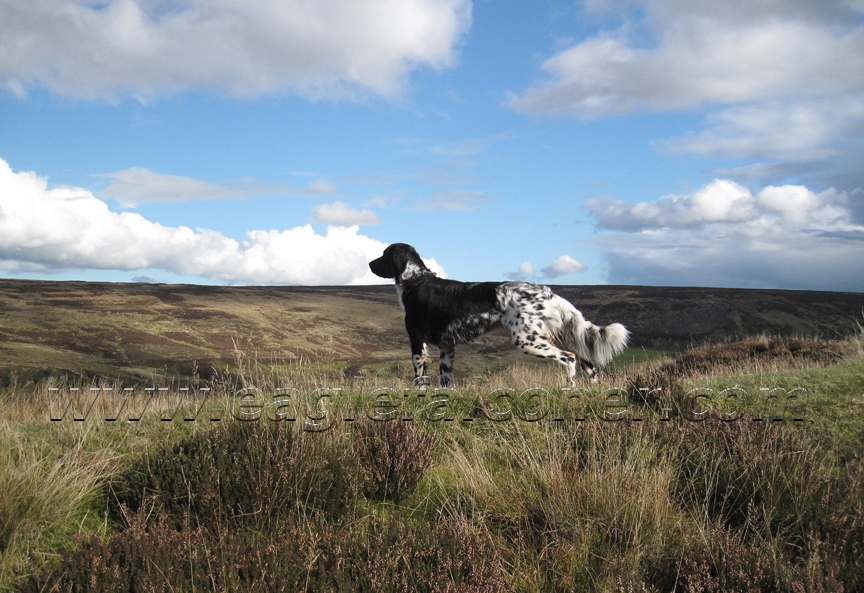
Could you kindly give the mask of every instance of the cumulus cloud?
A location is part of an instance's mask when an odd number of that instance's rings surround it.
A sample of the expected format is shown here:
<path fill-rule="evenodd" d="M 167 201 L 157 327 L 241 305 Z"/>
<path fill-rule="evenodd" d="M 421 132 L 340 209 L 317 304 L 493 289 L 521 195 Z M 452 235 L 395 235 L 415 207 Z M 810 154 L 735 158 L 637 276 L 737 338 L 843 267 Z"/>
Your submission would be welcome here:
<path fill-rule="evenodd" d="M 426 266 L 438 276 L 438 277 L 446 279 L 447 275 L 445 269 L 439 264 L 435 258 L 421 258 Z"/>
<path fill-rule="evenodd" d="M 585 266 L 578 261 L 568 255 L 561 255 L 548 266 L 542 268 L 541 271 L 544 277 L 552 279 L 563 275 L 580 272 L 584 270 Z"/>
<path fill-rule="evenodd" d="M 380 219 L 377 214 L 368 209 L 358 210 L 345 203 L 337 201 L 331 204 L 324 204 L 317 206 L 312 210 L 316 221 L 336 226 L 375 225 L 380 224 Z"/>
<path fill-rule="evenodd" d="M 785 224 L 807 225 L 819 221 L 829 224 L 843 224 L 843 220 L 852 220 L 846 205 L 848 201 L 847 194 L 839 194 L 833 189 L 818 195 L 803 186 L 766 187 L 754 195 L 747 188 L 728 180 L 716 179 L 688 196 L 666 196 L 654 202 L 631 203 L 609 197 L 586 202 L 585 206 L 596 218 L 598 228 L 632 231 L 667 228 L 698 228 L 713 223 L 752 222 L 770 215 L 777 217 Z"/>
<path fill-rule="evenodd" d="M 531 263 L 526 261 L 521 264 L 516 272 L 506 272 L 505 275 L 508 279 L 515 281 L 529 281 L 535 279 L 537 276 L 535 268 Z"/>
<path fill-rule="evenodd" d="M 752 218 L 754 214 L 754 200 L 749 190 L 731 181 L 725 180 L 715 180 L 689 197 L 667 196 L 655 202 L 640 202 L 635 204 L 609 197 L 587 201 L 585 207 L 596 217 L 598 227 L 621 230 L 635 230 L 666 227 L 675 228 L 686 228 L 714 222 L 738 222 Z"/>
<path fill-rule="evenodd" d="M 510 98 L 511 107 L 534 114 L 573 114 L 589 118 L 645 111 L 707 111 L 702 129 L 660 144 L 672 152 L 707 156 L 809 162 L 832 158 L 846 143 L 860 143 L 864 120 L 864 4 L 837 0 L 820 1 L 794 0 L 789 2 L 645 0 L 622 2 L 587 0 L 585 11 L 617 19 L 620 27 L 583 39 L 549 57 L 540 67 L 545 76 Z"/>
<path fill-rule="evenodd" d="M 133 282 L 148 283 L 154 284 L 157 283 L 164 283 L 164 281 L 156 277 L 150 275 L 141 275 L 133 277 L 132 280 Z"/>
<path fill-rule="evenodd" d="M 584 270 L 585 266 L 570 256 L 565 254 L 558 257 L 550 265 L 541 268 L 539 275 L 532 263 L 526 261 L 521 264 L 517 271 L 505 273 L 505 277 L 511 280 L 518 281 L 533 281 L 542 277 L 549 280 L 568 274 L 580 272 Z"/>
<path fill-rule="evenodd" d="M 116 199 L 123 207 L 132 207 L 145 203 L 168 202 L 177 202 L 193 200 L 230 199 L 240 199 L 258 195 L 303 196 L 319 196 L 336 194 L 337 190 L 327 180 L 319 179 L 299 188 L 289 185 L 262 184 L 250 179 L 235 180 L 226 182 L 211 182 L 183 176 L 171 175 L 153 172 L 145 168 L 134 167 L 125 170 L 99 175 L 113 181 L 102 190 L 101 194 L 107 197 Z"/>
<path fill-rule="evenodd" d="M 317 234 L 309 224 L 285 230 L 252 230 L 240 242 L 211 230 L 164 226 L 146 219 L 136 212 L 112 212 L 106 203 L 84 189 L 72 187 L 48 188 L 47 180 L 31 172 L 15 172 L 0 158 L 0 268 L 17 272 L 36 271 L 47 272 L 71 269 L 114 269 L 119 270 L 158 269 L 231 283 L 324 285 L 369 284 L 385 282 L 369 271 L 368 262 L 381 254 L 386 244 L 359 234 L 357 226 L 329 226 L 324 236 Z"/>
<path fill-rule="evenodd" d="M 610 266 L 609 282 L 627 284 L 691 285 L 864 291 L 864 226 L 855 222 L 853 209 L 864 197 L 861 192 L 839 192 L 832 189 L 817 194 L 803 186 L 768 186 L 756 193 L 728 180 L 716 180 L 690 195 L 663 197 L 656 201 L 633 204 L 610 198 L 587 202 L 586 207 L 596 219 L 598 231 L 594 239 L 605 253 Z"/>
<path fill-rule="evenodd" d="M 265 93 L 291 91 L 314 97 L 346 96 L 366 91 L 390 97 L 403 89 L 409 70 L 419 67 L 442 68 L 455 64 L 457 46 L 471 25 L 470 0 L 319 0 L 313 3 L 301 0 L 218 0 L 106 0 L 98 3 L 79 0 L 30 0 L 26 3 L 0 2 L 0 84 L 21 97 L 32 87 L 44 87 L 66 96 L 89 99 L 134 96 L 144 100 L 161 93 L 191 90 L 215 90 L 237 96 L 255 96 Z"/>

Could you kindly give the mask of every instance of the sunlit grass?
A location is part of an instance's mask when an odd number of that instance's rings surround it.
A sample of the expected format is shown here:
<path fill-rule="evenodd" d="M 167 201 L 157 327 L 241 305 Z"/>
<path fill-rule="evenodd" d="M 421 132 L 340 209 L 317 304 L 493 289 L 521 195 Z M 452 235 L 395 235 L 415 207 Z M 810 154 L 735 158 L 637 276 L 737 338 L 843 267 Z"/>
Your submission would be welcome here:
<path fill-rule="evenodd" d="M 864 355 L 853 341 L 839 360 L 761 360 L 757 358 L 674 375 L 662 400 L 645 402 L 631 397 L 634 377 L 673 359 L 664 353 L 635 351 L 604 373 L 598 386 L 585 381 L 570 389 L 556 365 L 514 365 L 500 372 L 460 377 L 455 389 L 420 388 L 398 373 L 346 374 L 335 361 L 267 361 L 240 353 L 232 372 L 208 382 L 137 385 L 129 395 L 124 384 L 51 383 L 15 388 L 5 393 L 0 432 L 0 588 L 13 591 L 31 574 L 53 566 L 63 554 L 79 545 L 73 536 L 108 538 L 126 528 L 108 513 L 112 487 L 142 460 L 175 444 L 249 419 L 261 425 L 280 423 L 300 435 L 321 432 L 344 435 L 332 442 L 347 447 L 360 422 L 387 420 L 438 436 L 430 467 L 414 489 L 396 501 L 358 496 L 346 518 L 330 519 L 329 528 L 355 534 L 394 517 L 408 526 L 420 519 L 431 525 L 444 521 L 491 543 L 509 589 L 528 591 L 565 590 L 667 590 L 686 581 L 693 590 L 730 589 L 751 583 L 739 573 L 756 574 L 786 591 L 796 583 L 864 585 L 850 555 L 864 546 L 864 531 L 839 516 L 862 520 L 853 492 L 864 483 Z M 779 422 L 767 396 L 806 390 L 795 413 Z M 83 400 L 73 402 L 59 421 L 56 398 L 69 396 L 75 386 Z M 728 423 L 719 419 L 734 406 L 740 417 Z M 722 400 L 716 396 L 731 389 L 741 397 Z M 100 395 L 89 408 L 88 396 Z"/>

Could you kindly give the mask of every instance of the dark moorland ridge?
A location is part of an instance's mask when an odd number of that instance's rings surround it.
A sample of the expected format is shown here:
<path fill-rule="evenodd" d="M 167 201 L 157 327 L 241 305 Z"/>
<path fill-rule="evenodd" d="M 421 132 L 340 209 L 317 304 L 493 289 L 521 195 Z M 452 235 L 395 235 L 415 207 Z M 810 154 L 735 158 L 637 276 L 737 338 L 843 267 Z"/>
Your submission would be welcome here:
<path fill-rule="evenodd" d="M 252 287 L 0 280 L 0 385 L 36 379 L 58 373 L 76 376 L 141 377 L 199 374 L 205 378 L 233 363 L 238 350 L 262 362 L 305 359 L 322 360 L 354 375 L 370 368 L 407 369 L 409 347 L 393 286 L 337 287 Z M 632 347 L 673 350 L 694 344 L 762 334 L 805 336 L 839 339 L 855 333 L 864 313 L 864 293 L 773 290 L 615 286 L 552 286 L 555 291 L 572 302 L 590 320 L 601 325 L 620 321 L 632 331 Z M 487 336 L 457 351 L 464 364 L 483 369 L 527 358 L 513 351 L 505 334 Z"/>

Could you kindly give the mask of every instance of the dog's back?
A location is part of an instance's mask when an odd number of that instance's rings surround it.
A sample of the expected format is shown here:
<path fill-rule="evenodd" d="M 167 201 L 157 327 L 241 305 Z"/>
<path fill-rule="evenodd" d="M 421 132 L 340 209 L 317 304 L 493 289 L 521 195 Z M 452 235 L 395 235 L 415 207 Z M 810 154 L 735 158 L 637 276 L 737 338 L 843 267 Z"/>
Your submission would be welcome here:
<path fill-rule="evenodd" d="M 420 275 L 402 281 L 400 295 L 401 302 L 406 314 L 406 324 L 409 334 L 413 331 L 422 332 L 424 341 L 440 348 L 451 348 L 472 340 L 487 332 L 500 321 L 501 313 L 498 304 L 498 289 L 501 283 L 493 282 L 467 283 L 453 280 L 441 279 L 432 275 Z"/>

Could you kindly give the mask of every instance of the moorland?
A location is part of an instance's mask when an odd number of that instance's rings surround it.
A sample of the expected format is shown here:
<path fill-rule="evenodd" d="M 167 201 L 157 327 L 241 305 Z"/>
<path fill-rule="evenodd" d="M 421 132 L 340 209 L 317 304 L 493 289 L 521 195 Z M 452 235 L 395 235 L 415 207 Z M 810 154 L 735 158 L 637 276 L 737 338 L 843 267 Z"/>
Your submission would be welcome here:
<path fill-rule="evenodd" d="M 129 381 L 163 381 L 170 377 L 187 379 L 195 373 L 209 379 L 219 372 L 231 372 L 239 350 L 263 362 L 292 362 L 310 360 L 351 376 L 371 373 L 404 374 L 410 371 L 410 350 L 393 286 L 339 287 L 225 287 L 217 286 L 0 280 L 0 385 L 36 380 L 58 374 L 85 378 L 106 377 Z M 674 352 L 694 345 L 760 335 L 815 337 L 834 340 L 853 335 L 864 308 L 864 295 L 857 293 L 798 291 L 615 286 L 556 286 L 552 289 L 575 304 L 589 320 L 601 325 L 619 321 L 632 331 L 631 348 L 620 360 L 637 360 L 656 352 Z M 519 363 L 539 363 L 513 350 L 506 335 L 498 332 L 458 349 L 457 374 L 472 375 L 498 371 Z"/>
<path fill-rule="evenodd" d="M 560 369 L 512 350 L 505 335 L 490 335 L 457 351 L 456 390 L 412 385 L 407 340 L 392 287 L 217 287 L 2 280 L 0 284 L 0 402 L 0 590 L 39 591 L 857 591 L 864 589 L 864 391 L 863 294 L 848 293 L 645 287 L 554 287 L 595 323 L 623 322 L 633 333 L 633 343 L 602 375 L 599 383 L 566 388 Z M 66 397 L 70 413 L 56 417 L 58 398 Z M 88 393 L 110 395 L 89 408 Z M 281 394 L 277 408 L 263 406 L 273 394 Z M 145 401 L 134 419 L 127 410 Z"/>

